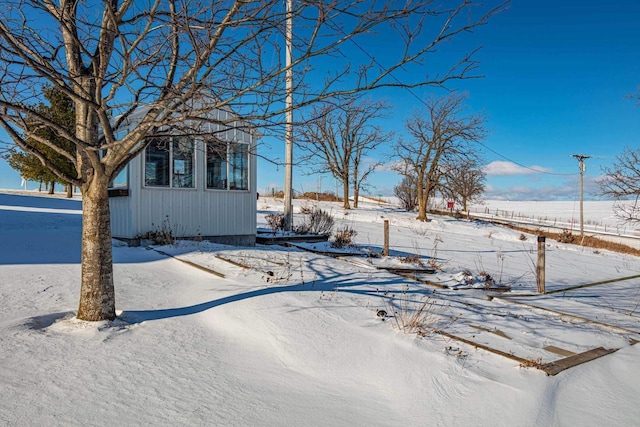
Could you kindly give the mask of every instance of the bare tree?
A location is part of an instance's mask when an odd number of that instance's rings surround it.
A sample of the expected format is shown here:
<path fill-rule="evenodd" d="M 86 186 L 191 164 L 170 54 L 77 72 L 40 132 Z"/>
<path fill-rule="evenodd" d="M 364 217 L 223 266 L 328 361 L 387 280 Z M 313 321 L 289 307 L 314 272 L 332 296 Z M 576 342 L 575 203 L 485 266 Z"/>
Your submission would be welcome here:
<path fill-rule="evenodd" d="M 331 103 L 327 103 L 314 107 L 310 113 L 311 117 L 304 121 L 297 129 L 297 139 L 299 147 L 305 153 L 304 160 L 313 166 L 310 173 L 320 173 L 328 171 L 343 184 L 343 205 L 344 209 L 350 209 L 349 195 L 352 182 L 357 193 L 366 177 L 375 169 L 376 164 L 363 165 L 363 156 L 391 138 L 391 133 L 383 131 L 381 127 L 374 125 L 371 121 L 385 116 L 388 106 L 384 101 L 360 100 L 350 98 L 337 105 Z"/>
<path fill-rule="evenodd" d="M 417 186 L 411 176 L 404 176 L 401 182 L 394 187 L 394 193 L 398 198 L 400 202 L 400 206 L 404 209 L 410 212 L 414 210 L 418 203 L 417 194 Z"/>
<path fill-rule="evenodd" d="M 426 102 L 426 108 L 424 112 L 420 111 L 407 120 L 406 126 L 412 139 L 408 140 L 400 139 L 395 145 L 395 156 L 400 160 L 394 169 L 404 176 L 410 176 L 417 186 L 418 210 L 417 220 L 426 221 L 427 217 L 427 207 L 429 198 L 440 184 L 443 172 L 441 165 L 447 157 L 464 156 L 471 152 L 470 144 L 483 138 L 485 134 L 483 117 L 479 115 L 463 115 L 465 96 L 454 93 L 448 96 L 437 99 L 431 99 Z"/>
<path fill-rule="evenodd" d="M 440 190 L 444 196 L 458 203 L 462 204 L 462 210 L 467 212 L 467 204 L 477 200 L 484 192 L 486 175 L 476 157 L 464 155 L 463 157 L 455 156 L 452 160 L 446 161 L 442 168 L 443 174 L 443 181 Z"/>
<path fill-rule="evenodd" d="M 289 16 L 297 29 L 294 39 L 292 69 L 296 70 L 295 108 L 310 105 L 320 100 L 382 87 L 420 87 L 470 77 L 477 65 L 471 52 L 442 68 L 396 78 L 407 67 L 415 68 L 441 44 L 486 22 L 493 15 L 505 9 L 506 4 L 488 7 L 464 0 L 450 7 L 426 0 L 367 2 L 294 2 L 294 9 L 287 13 L 281 0 L 172 1 L 94 0 L 4 0 L 0 18 L 0 125 L 16 145 L 33 154 L 62 180 L 80 188 L 83 196 L 82 263 L 79 320 L 114 319 L 115 312 L 108 186 L 129 161 L 141 153 L 154 135 L 172 132 L 199 133 L 198 124 L 211 120 L 211 112 L 217 109 L 232 109 L 237 117 L 210 127 L 223 130 L 246 122 L 260 128 L 263 134 L 284 124 L 284 82 L 287 68 L 281 55 Z M 29 106 L 39 102 L 45 85 L 52 86 L 73 100 L 76 121 L 72 133 Z M 401 47 L 379 59 L 370 58 L 353 68 L 349 57 L 337 55 L 343 46 L 365 46 L 375 32 L 385 33 L 385 38 Z M 78 173 L 72 176 L 54 165 L 46 153 L 24 143 L 30 137 L 73 162 Z M 45 126 L 74 145 L 76 155 L 48 142 L 32 130 Z M 123 136 L 121 130 L 135 112 L 137 124 Z"/>
<path fill-rule="evenodd" d="M 617 157 L 617 161 L 612 167 L 603 167 L 604 177 L 599 183 L 602 195 L 615 199 L 614 209 L 616 216 L 628 222 L 640 222 L 640 149 L 633 149 L 626 147 L 622 154 Z"/>

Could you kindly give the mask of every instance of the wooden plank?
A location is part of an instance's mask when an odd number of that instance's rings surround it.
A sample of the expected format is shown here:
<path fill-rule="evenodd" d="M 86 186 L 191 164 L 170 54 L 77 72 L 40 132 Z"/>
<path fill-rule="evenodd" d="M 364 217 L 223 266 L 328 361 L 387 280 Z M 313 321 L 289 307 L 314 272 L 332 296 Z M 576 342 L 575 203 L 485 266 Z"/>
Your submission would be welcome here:
<path fill-rule="evenodd" d="M 565 370 L 612 353 L 619 349 L 606 349 L 602 347 L 597 348 L 556 361 L 540 365 L 540 369 L 549 375 L 553 376 Z"/>
<path fill-rule="evenodd" d="M 268 236 L 257 234 L 256 237 L 256 243 L 267 245 L 284 245 L 288 243 L 313 243 L 324 242 L 328 241 L 330 235 L 305 235 L 283 236 Z"/>
<path fill-rule="evenodd" d="M 592 283 L 568 287 L 566 288 L 558 289 L 546 292 L 546 294 L 551 294 L 558 293 L 595 286 L 629 280 L 631 279 L 640 278 L 640 275 L 635 275 L 619 278 L 613 279 Z"/>
<path fill-rule="evenodd" d="M 455 335 L 440 331 L 439 333 L 442 335 L 450 338 L 490 352 L 510 359 L 518 362 L 522 364 L 529 362 L 529 360 L 517 356 L 513 354 L 501 351 L 483 344 L 478 343 Z"/>
<path fill-rule="evenodd" d="M 552 376 L 556 375 L 561 372 L 568 369 L 601 357 L 613 353 L 619 349 L 607 349 L 600 347 L 580 354 L 575 354 L 557 361 L 543 364 L 537 366 L 531 365 L 537 368 Z M 505 352 L 455 335 L 440 331 L 440 334 L 447 337 L 490 352 L 510 359 L 518 362 L 522 365 L 526 365 L 532 362 L 528 359 L 522 358 L 510 353 Z"/>
<path fill-rule="evenodd" d="M 337 257 L 336 259 L 349 263 L 353 265 L 369 269 L 372 269 L 377 270 L 375 269 L 377 268 L 372 265 L 365 262 L 359 261 L 361 260 L 356 260 L 348 258 Z"/>
<path fill-rule="evenodd" d="M 221 278 L 227 277 L 222 273 L 216 271 L 200 265 L 183 259 L 178 258 L 172 255 L 154 248 L 150 247 L 149 248 L 162 255 L 172 258 L 185 264 Z"/>
<path fill-rule="evenodd" d="M 510 340 L 512 339 L 502 331 L 501 330 L 485 328 L 485 327 L 474 325 L 468 325 L 475 329 L 491 333 Z"/>
<path fill-rule="evenodd" d="M 173 257 L 173 258 L 190 266 L 196 268 L 200 270 L 219 277 L 221 278 L 225 278 L 226 277 L 224 274 L 211 269 L 189 261 L 175 257 Z"/>
<path fill-rule="evenodd" d="M 505 297 L 497 295 L 493 295 L 493 297 L 504 301 L 513 303 L 536 309 L 546 311 L 558 315 L 579 320 L 598 325 L 608 328 L 634 334 L 636 335 L 640 335 L 640 331 L 633 330 L 626 328 L 618 326 L 605 323 L 576 315 L 566 313 L 547 308 L 540 306 L 516 300 L 509 297 Z"/>
<path fill-rule="evenodd" d="M 576 355 L 576 353 L 551 345 L 543 347 L 545 349 L 544 350 L 563 356 L 567 357 Z"/>
<path fill-rule="evenodd" d="M 386 270 L 395 273 L 404 273 L 425 274 L 435 274 L 436 270 L 434 268 L 426 267 L 414 267 L 392 266 L 377 266 L 376 268 L 380 270 Z"/>
<path fill-rule="evenodd" d="M 399 272 L 398 271 L 392 272 L 390 271 L 391 273 L 396 274 L 415 281 L 442 289 L 448 289 L 448 287 L 439 283 L 435 282 L 425 279 L 423 279 L 414 274 Z"/>
<path fill-rule="evenodd" d="M 352 256 L 360 256 L 364 255 L 363 253 L 334 251 L 336 252 L 328 251 L 324 251 L 302 246 L 293 242 L 287 242 L 286 245 L 308 252 L 320 255 L 336 258 Z"/>
<path fill-rule="evenodd" d="M 215 255 L 216 258 L 231 264 L 235 266 L 240 267 L 244 269 L 250 269 L 252 268 L 248 266 L 238 262 L 236 262 L 220 255 Z"/>

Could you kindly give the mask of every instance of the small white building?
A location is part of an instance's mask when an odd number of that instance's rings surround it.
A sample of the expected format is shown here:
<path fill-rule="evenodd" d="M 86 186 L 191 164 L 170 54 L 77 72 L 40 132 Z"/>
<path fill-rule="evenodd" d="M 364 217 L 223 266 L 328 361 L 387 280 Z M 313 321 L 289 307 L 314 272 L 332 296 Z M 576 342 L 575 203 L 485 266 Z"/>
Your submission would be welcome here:
<path fill-rule="evenodd" d="M 146 233 L 169 227 L 174 237 L 183 238 L 200 237 L 204 240 L 235 245 L 254 245 L 256 234 L 256 137 L 245 127 L 225 126 L 217 123 L 229 123 L 234 119 L 230 112 L 218 110 L 212 113 L 211 127 L 214 142 L 205 143 L 205 137 L 170 136 L 154 138 L 140 155 L 131 161 L 114 181 L 109 191 L 112 236 L 134 245 L 139 244 L 140 238 Z M 126 126 L 118 132 L 128 132 Z"/>

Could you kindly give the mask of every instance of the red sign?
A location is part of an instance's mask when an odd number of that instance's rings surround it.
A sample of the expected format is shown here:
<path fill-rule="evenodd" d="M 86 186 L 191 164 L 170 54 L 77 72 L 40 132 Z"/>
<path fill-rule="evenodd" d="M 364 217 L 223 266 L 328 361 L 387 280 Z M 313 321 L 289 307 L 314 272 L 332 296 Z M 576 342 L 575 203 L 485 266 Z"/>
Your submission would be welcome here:
<path fill-rule="evenodd" d="M 447 208 L 449 209 L 453 209 L 454 207 L 454 202 L 452 201 L 448 201 L 447 204 Z"/>

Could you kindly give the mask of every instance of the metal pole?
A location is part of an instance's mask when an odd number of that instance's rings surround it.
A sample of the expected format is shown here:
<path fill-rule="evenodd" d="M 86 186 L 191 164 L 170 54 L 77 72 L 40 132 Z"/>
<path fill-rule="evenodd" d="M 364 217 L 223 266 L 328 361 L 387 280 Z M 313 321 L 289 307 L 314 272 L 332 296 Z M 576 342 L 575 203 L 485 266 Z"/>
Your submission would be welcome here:
<path fill-rule="evenodd" d="M 578 154 L 574 154 L 573 157 L 577 159 L 579 163 L 579 168 L 580 176 L 579 180 L 580 194 L 580 233 L 581 239 L 584 239 L 584 220 L 583 197 L 583 176 L 586 169 L 584 161 L 592 156 Z"/>
<path fill-rule="evenodd" d="M 293 152 L 293 73 L 291 68 L 292 58 L 292 0 L 287 0 L 286 5 L 286 33 L 285 37 L 286 41 L 285 57 L 286 69 L 285 79 L 286 87 L 286 118 L 285 141 L 285 201 L 284 212 L 285 230 L 291 231 L 293 224 L 292 193 L 292 174 Z"/>
<path fill-rule="evenodd" d="M 584 218 L 583 197 L 583 182 L 584 168 L 584 164 L 582 160 L 580 160 L 580 216 L 580 235 L 582 240 L 584 237 Z"/>

